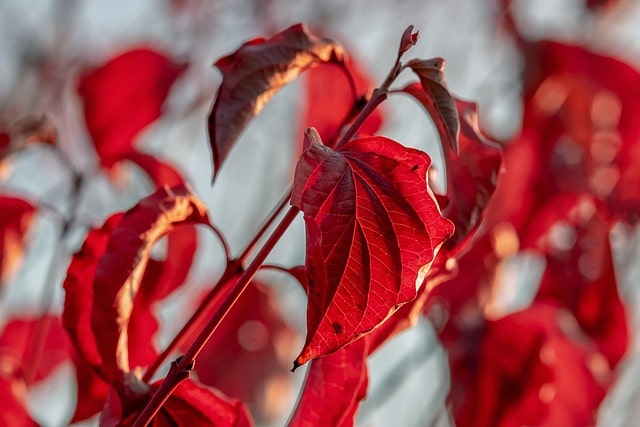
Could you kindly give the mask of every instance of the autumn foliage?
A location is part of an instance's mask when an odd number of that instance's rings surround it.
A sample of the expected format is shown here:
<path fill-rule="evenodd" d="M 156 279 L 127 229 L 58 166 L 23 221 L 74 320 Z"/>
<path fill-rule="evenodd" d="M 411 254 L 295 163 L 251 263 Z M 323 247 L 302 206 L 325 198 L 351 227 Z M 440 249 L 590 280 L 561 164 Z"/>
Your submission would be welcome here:
<path fill-rule="evenodd" d="M 154 188 L 133 206 L 87 228 L 65 271 L 63 311 L 7 320 L 0 336 L 0 426 L 36 426 L 25 404 L 26 392 L 65 361 L 75 368 L 78 400 L 70 423 L 99 415 L 100 426 L 249 426 L 274 419 L 283 405 L 275 397 L 290 394 L 290 370 L 310 365 L 288 426 L 351 426 L 368 389 L 367 357 L 421 319 L 431 319 L 449 358 L 451 385 L 446 405 L 458 426 L 590 426 L 629 346 L 630 325 L 618 291 L 610 235 L 616 225 L 636 226 L 640 212 L 640 126 L 634 115 L 640 106 L 640 74 L 630 66 L 582 47 L 547 40 L 532 42 L 513 34 L 526 63 L 522 97 L 524 108 L 522 129 L 508 141 L 495 141 L 483 132 L 475 103 L 453 96 L 443 58 L 407 58 L 420 37 L 412 26 L 399 36 L 396 58 L 385 80 L 377 85 L 339 42 L 297 24 L 268 37 L 250 40 L 214 63 L 222 77 L 207 120 L 214 184 L 245 128 L 281 88 L 304 75 L 297 162 L 288 193 L 243 252 L 232 254 L 223 231 L 209 220 L 208 208 L 175 165 L 138 147 L 135 138 L 162 114 L 167 94 L 189 67 L 167 53 L 145 47 L 134 48 L 78 72 L 76 88 L 97 162 L 93 170 L 116 182 L 122 162 L 137 165 Z M 211 233 L 226 253 L 222 274 L 191 302 L 192 311 L 175 320 L 178 332 L 168 344 L 158 345 L 157 305 L 189 285 L 188 278 L 204 233 Z M 7 287 L 20 263 L 32 222 L 46 208 L 36 200 L 5 193 L 0 194 L 0 286 Z M 386 117 L 380 106 L 389 97 L 410 97 L 435 127 L 442 151 L 429 154 L 379 134 Z M 75 155 L 57 141 L 48 120 L 41 119 L 28 125 L 18 121 L 0 132 L 0 162 L 10 162 L 30 147 L 43 144 L 63 157 Z M 497 298 L 503 286 L 515 286 L 504 273 L 509 263 L 525 254 L 545 260 L 536 293 L 525 307 L 511 311 L 501 307 Z M 284 315 L 273 287 L 254 276 L 264 270 L 284 272 L 296 280 L 306 295 L 306 337 L 302 340 Z M 304 217 L 306 254 L 304 266 L 267 266 L 265 259 L 298 215 Z M 446 191 L 438 191 L 432 177 L 433 158 L 441 155 Z M 60 228 L 63 236 L 76 219 L 73 211 Z M 73 184 L 80 190 L 85 177 L 77 170 Z M 395 82 L 401 72 L 412 76 L 408 84 Z M 162 245 L 165 257 L 152 255 Z M 298 358 L 282 358 L 293 351 Z"/>

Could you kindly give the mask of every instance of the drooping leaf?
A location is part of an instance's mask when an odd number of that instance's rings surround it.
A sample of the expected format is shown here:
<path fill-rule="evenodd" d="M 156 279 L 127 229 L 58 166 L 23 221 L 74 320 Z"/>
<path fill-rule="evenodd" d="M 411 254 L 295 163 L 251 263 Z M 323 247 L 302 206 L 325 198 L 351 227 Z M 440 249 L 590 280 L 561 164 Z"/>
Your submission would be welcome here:
<path fill-rule="evenodd" d="M 478 120 L 477 104 L 453 97 L 460 125 L 460 131 L 458 135 L 459 153 L 455 153 L 454 147 L 448 143 L 443 145 L 447 184 L 446 205 L 440 204 L 444 215 L 455 224 L 455 235 L 445 243 L 445 248 L 450 251 L 455 247 L 461 248 L 463 242 L 472 237 L 484 215 L 485 208 L 494 192 L 502 162 L 501 147 L 485 138 L 481 132 Z M 403 88 L 402 92 L 409 94 L 427 109 L 432 103 L 428 96 L 418 83 L 412 83 Z"/>
<path fill-rule="evenodd" d="M 199 426 L 222 427 L 250 427 L 254 424 L 242 402 L 228 398 L 218 391 L 188 379 L 178 385 L 178 386 L 149 424 L 150 427 L 182 427 Z M 118 385 L 112 389 L 106 406 L 101 415 L 100 427 L 125 427 L 131 425 L 149 397 L 161 384 L 162 380 L 149 386 L 130 378 L 127 383 Z"/>
<path fill-rule="evenodd" d="M 342 48 L 332 40 L 316 37 L 302 24 L 297 24 L 267 39 L 259 38 L 245 43 L 233 53 L 218 60 L 215 64 L 223 74 L 223 80 L 208 121 L 209 135 L 213 158 L 214 174 L 218 171 L 248 122 L 258 114 L 279 89 L 296 78 L 300 73 L 319 64 L 328 62 L 342 64 L 344 54 Z"/>
<path fill-rule="evenodd" d="M 84 104 L 84 112 L 88 131 L 92 138 L 102 166 L 108 168 L 132 150 L 135 138 L 139 132 L 158 118 L 162 112 L 162 106 L 173 83 L 186 68 L 186 64 L 176 63 L 162 53 L 146 48 L 140 48 L 127 51 L 92 69 L 83 71 L 77 88 Z"/>
<path fill-rule="evenodd" d="M 354 426 L 354 418 L 360 402 L 366 395 L 368 383 L 367 367 L 365 362 L 368 351 L 368 337 L 364 337 L 340 349 L 334 353 L 312 361 L 296 408 L 289 423 L 289 427 L 333 426 L 340 427 Z"/>
<path fill-rule="evenodd" d="M 426 178 L 430 160 L 426 154 L 414 149 L 409 149 L 385 137 L 371 137 L 348 142 L 338 152 L 323 146 L 316 132 L 311 129 L 305 135 L 305 150 L 296 169 L 292 203 L 304 212 L 307 238 L 307 257 L 306 262 L 308 303 L 306 343 L 295 364 L 300 365 L 314 358 L 331 353 L 374 329 L 403 304 L 414 299 L 438 248 L 453 231 L 453 225 L 442 217 L 427 185 Z"/>
<path fill-rule="evenodd" d="M 448 90 L 444 73 L 445 60 L 442 58 L 434 58 L 426 60 L 420 60 L 416 59 L 410 60 L 407 64 L 419 77 L 423 92 L 425 96 L 415 96 L 422 103 L 429 113 L 438 131 L 442 144 L 451 146 L 456 154 L 459 152 L 458 137 L 460 126 L 455 104 L 453 97 Z M 415 86 L 408 86 L 409 90 L 415 90 Z"/>
<path fill-rule="evenodd" d="M 102 227 L 90 230 L 80 250 L 73 255 L 63 286 L 65 290 L 64 310 L 62 316 L 63 323 L 68 332 L 72 342 L 80 357 L 91 367 L 104 376 L 102 369 L 103 359 L 97 348 L 96 336 L 91 326 L 91 319 L 94 293 L 93 286 L 94 278 L 99 262 L 106 250 L 110 234 L 121 221 L 125 214 L 117 213 L 108 218 Z"/>
<path fill-rule="evenodd" d="M 227 396 L 239 399 L 247 405 L 257 422 L 268 422 L 279 416 L 283 408 L 289 401 L 291 389 L 290 357 L 298 343 L 298 334 L 284 321 L 272 289 L 254 280 L 243 293 L 202 350 L 194 369 L 200 382 L 220 390 Z"/>
<path fill-rule="evenodd" d="M 91 327 L 95 332 L 99 331 L 100 338 L 97 342 L 97 348 L 103 360 L 113 362 L 102 365 L 110 378 L 117 378 L 119 371 L 129 372 L 127 327 L 134 305 L 134 298 L 140 286 L 153 244 L 161 237 L 176 227 L 185 224 L 208 224 L 206 207 L 187 187 L 179 186 L 170 189 L 166 186 L 139 202 L 136 206 L 129 210 L 110 234 L 106 250 L 98 263 L 93 283 L 93 303 L 91 315 Z"/>
<path fill-rule="evenodd" d="M 35 207 L 27 201 L 20 198 L 6 195 L 0 195 L 0 289 L 13 275 L 21 264 L 25 239 L 25 235 L 31 223 L 35 213 Z"/>
<path fill-rule="evenodd" d="M 455 98 L 457 112 L 460 118 L 459 155 L 455 155 L 451 149 L 445 148 L 444 154 L 447 178 L 447 196 L 449 200 L 449 205 L 443 209 L 443 214 L 455 224 L 455 235 L 445 243 L 445 249 L 451 250 L 473 236 L 484 216 L 485 209 L 495 190 L 502 162 L 501 150 L 500 146 L 490 141 L 483 136 L 479 127 L 476 104 Z"/>

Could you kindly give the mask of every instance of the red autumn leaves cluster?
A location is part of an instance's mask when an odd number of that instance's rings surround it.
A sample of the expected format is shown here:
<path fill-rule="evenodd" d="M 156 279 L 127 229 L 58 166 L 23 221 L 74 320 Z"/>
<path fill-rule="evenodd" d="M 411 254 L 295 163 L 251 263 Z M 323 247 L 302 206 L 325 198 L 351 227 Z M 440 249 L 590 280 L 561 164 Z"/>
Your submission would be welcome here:
<path fill-rule="evenodd" d="M 447 87 L 442 58 L 400 60 L 419 39 L 411 27 L 403 34 L 389 85 L 401 70 L 410 70 L 418 80 L 398 89 L 373 91 L 373 83 L 337 42 L 311 34 L 304 25 L 295 25 L 267 39 L 253 39 L 215 63 L 223 78 L 207 123 L 216 174 L 244 129 L 278 90 L 302 74 L 306 76 L 304 116 L 299 119 L 306 129 L 293 182 L 291 205 L 304 214 L 306 234 L 306 265 L 288 269 L 307 293 L 307 335 L 296 361 L 282 359 L 282 351 L 296 346 L 295 332 L 287 325 L 269 288 L 254 280 L 213 334 L 191 371 L 186 372 L 151 423 L 155 426 L 192 425 L 245 426 L 273 416 L 275 391 L 289 388 L 283 370 L 310 362 L 309 372 L 289 424 L 351 426 L 368 389 L 367 357 L 392 337 L 437 308 L 448 315 L 445 323 L 437 326 L 451 364 L 451 409 L 458 425 L 590 425 L 628 343 L 626 317 L 617 290 L 608 232 L 617 220 L 636 222 L 640 203 L 636 183 L 639 131 L 630 115 L 637 101 L 627 88 L 638 87 L 639 74 L 626 65 L 577 47 L 545 42 L 526 46 L 525 52 L 535 72 L 527 77 L 524 94 L 525 115 L 521 133 L 502 147 L 481 133 L 475 104 L 453 97 Z M 54 316 L 8 322 L 0 339 L 0 358 L 13 361 L 0 374 L 0 408 L 15 415 L 14 425 L 35 425 L 23 405 L 24 388 L 45 377 L 66 359 L 74 365 L 79 388 L 74 422 L 99 413 L 102 426 L 131 425 L 164 380 L 151 381 L 163 349 L 156 348 L 154 337 L 160 328 L 153 307 L 185 284 L 198 247 L 196 224 L 213 231 L 224 242 L 223 234 L 210 224 L 206 207 L 169 163 L 145 153 L 134 141 L 141 130 L 159 117 L 167 94 L 186 67 L 151 49 L 129 51 L 80 76 L 78 91 L 83 101 L 86 123 L 102 169 L 110 170 L 121 160 L 133 161 L 144 170 L 158 189 L 125 212 L 114 213 L 99 227 L 91 229 L 67 268 L 62 326 Z M 431 157 L 378 134 L 384 118 L 383 110 L 366 111 L 367 103 L 402 94 L 412 96 L 433 120 L 443 147 L 447 194 L 433 194 L 428 180 Z M 499 291 L 504 264 L 522 250 L 545 259 L 545 271 L 531 306 L 509 314 L 492 312 L 491 296 Z M 8 260 L 20 253 L 23 237 L 37 208 L 18 198 L 2 196 L 3 216 L 0 220 L 0 280 L 4 277 Z M 221 305 L 245 267 L 228 253 L 223 276 L 203 298 L 198 326 Z M 25 357 L 44 335 L 43 351 L 57 351 L 49 366 Z M 166 236 L 166 259 L 151 258 L 153 245 Z M 186 351 L 197 330 L 188 330 L 175 346 Z M 3 134 L 0 150 L 11 146 L 10 134 Z M 356 122 L 354 139 L 343 137 Z"/>

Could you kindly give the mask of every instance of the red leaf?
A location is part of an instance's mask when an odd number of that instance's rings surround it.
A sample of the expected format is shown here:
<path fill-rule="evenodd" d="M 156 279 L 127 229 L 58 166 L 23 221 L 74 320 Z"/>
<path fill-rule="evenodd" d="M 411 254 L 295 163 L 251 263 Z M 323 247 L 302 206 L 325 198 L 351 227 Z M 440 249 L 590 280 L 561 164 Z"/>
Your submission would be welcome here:
<path fill-rule="evenodd" d="M 276 299 L 270 288 L 254 281 L 250 284 L 209 340 L 198 358 L 195 368 L 199 381 L 220 390 L 228 396 L 240 399 L 248 406 L 257 421 L 262 422 L 273 420 L 288 402 L 287 398 L 291 388 L 290 363 L 289 355 L 293 352 L 297 342 L 298 335 L 282 318 Z"/>
<path fill-rule="evenodd" d="M 93 301 L 93 283 L 98 264 L 106 250 L 110 235 L 123 218 L 124 214 L 118 213 L 108 218 L 101 228 L 89 230 L 81 249 L 73 255 L 63 286 L 65 290 L 65 297 L 64 310 L 62 316 L 63 323 L 68 332 L 74 346 L 81 358 L 104 376 L 101 367 L 103 360 L 97 348 L 96 337 L 91 326 L 91 320 Z"/>
<path fill-rule="evenodd" d="M 467 426 L 481 427 L 487 426 L 542 425 L 593 425 L 595 413 L 612 376 L 591 342 L 583 338 L 575 320 L 569 313 L 555 306 L 537 303 L 525 310 L 488 323 L 476 353 L 478 359 L 473 383 L 468 386 L 468 396 L 456 417 L 456 424 L 462 427 Z"/>
<path fill-rule="evenodd" d="M 455 246 L 462 247 L 464 242 L 473 236 L 484 216 L 485 209 L 495 190 L 502 161 L 501 148 L 484 137 L 481 132 L 479 127 L 476 104 L 455 98 L 457 112 L 460 118 L 461 130 L 459 137 L 459 156 L 455 155 L 448 147 L 444 149 L 447 181 L 447 195 L 450 203 L 443 211 L 444 216 L 451 220 L 455 226 L 454 236 L 445 243 L 445 248 L 451 251 Z"/>
<path fill-rule="evenodd" d="M 0 412 L 2 416 L 0 419 L 0 426 L 5 427 L 39 427 L 39 424 L 32 420 L 25 406 L 24 401 L 26 397 L 26 387 L 20 381 L 0 376 Z"/>
<path fill-rule="evenodd" d="M 420 60 L 416 59 L 410 60 L 407 64 L 419 77 L 423 92 L 425 96 L 420 95 L 415 97 L 424 105 L 432 118 L 440 136 L 441 141 L 444 146 L 448 145 L 453 148 L 455 153 L 459 153 L 458 140 L 459 128 L 460 128 L 458 116 L 454 100 L 447 88 L 444 72 L 445 60 L 442 58 L 435 58 L 427 60 Z M 404 89 L 409 89 L 408 93 L 413 94 L 412 92 L 416 87 L 410 86 Z"/>
<path fill-rule="evenodd" d="M 129 372 L 129 364 L 127 326 L 133 309 L 135 296 L 140 286 L 153 244 L 161 237 L 176 227 L 185 224 L 208 224 L 206 206 L 184 186 L 170 188 L 163 188 L 139 202 L 136 206 L 129 210 L 111 233 L 105 253 L 99 260 L 93 283 L 93 304 L 91 318 L 91 326 L 95 332 L 99 332 L 100 338 L 97 342 L 98 351 L 106 363 L 104 367 L 109 378 L 117 378 L 119 371 Z"/>
<path fill-rule="evenodd" d="M 0 195 L 0 230 L 0 289 L 13 275 L 21 262 L 23 253 L 24 237 L 30 225 L 35 212 L 35 207 L 28 202 L 22 199 L 10 196 Z"/>
<path fill-rule="evenodd" d="M 546 268 L 540 284 L 536 300 L 541 301 L 551 301 L 561 304 L 570 310 L 585 333 L 595 341 L 611 367 L 615 367 L 626 351 L 629 343 L 629 334 L 624 306 L 617 291 L 617 284 L 609 239 L 609 228 L 605 220 L 596 210 L 594 200 L 589 196 L 559 195 L 546 206 L 539 210 L 537 218 L 527 230 L 531 233 L 522 240 L 525 247 L 530 245 L 544 254 L 546 258 Z"/>
<path fill-rule="evenodd" d="M 67 337 L 57 317 L 51 316 L 47 316 L 40 318 L 13 318 L 5 325 L 0 338 L 0 360 L 3 372 L 17 374 L 24 376 L 28 387 L 31 381 L 38 382 L 48 377 L 55 368 L 68 359 L 68 344 Z M 37 366 L 25 366 L 25 362 L 37 363 Z M 34 358 L 34 352 L 40 351 L 39 358 Z"/>
<path fill-rule="evenodd" d="M 186 183 L 185 181 L 180 173 L 171 165 L 151 155 L 138 152 L 131 152 L 122 155 L 127 159 L 130 160 L 140 167 L 149 177 L 154 184 L 156 188 L 161 187 L 166 185 L 170 187 Z"/>
<path fill-rule="evenodd" d="M 242 402 L 228 398 L 218 391 L 187 379 L 178 386 L 149 424 L 150 427 L 183 427 L 200 426 L 223 427 L 252 427 L 252 422 Z M 125 427 L 131 425 L 147 399 L 160 385 L 162 381 L 157 382 L 149 387 L 130 376 L 126 384 L 122 383 L 113 388 L 100 420 L 100 427 Z"/>
<path fill-rule="evenodd" d="M 405 30 L 402 35 L 400 44 L 399 49 L 399 55 L 401 55 L 407 51 L 412 47 L 417 44 L 419 32 L 417 31 L 415 32 L 413 31 L 414 27 L 413 25 L 409 25 Z"/>
<path fill-rule="evenodd" d="M 128 51 L 113 58 L 106 63 L 92 70 L 85 70 L 81 76 L 78 88 L 79 94 L 83 98 L 86 123 L 103 167 L 109 168 L 116 162 L 122 159 L 123 155 L 132 151 L 134 140 L 138 133 L 158 118 L 162 112 L 162 105 L 173 83 L 185 69 L 186 65 L 173 62 L 163 54 L 146 48 L 141 48 Z"/>
<path fill-rule="evenodd" d="M 344 54 L 341 47 L 331 40 L 319 38 L 309 33 L 304 24 L 297 24 L 267 39 L 261 38 L 248 41 L 232 54 L 219 59 L 216 63 L 223 75 L 223 80 L 210 115 L 208 125 L 215 175 L 234 145 L 237 139 L 250 120 L 258 114 L 276 92 L 294 79 L 302 72 L 321 63 L 330 62 L 342 65 Z"/>
<path fill-rule="evenodd" d="M 366 337 L 350 344 L 329 355 L 313 360 L 311 365 L 295 411 L 288 427 L 319 426 L 325 426 L 346 427 L 354 425 L 354 419 L 359 403 L 366 395 L 368 382 L 367 367 L 365 361 L 368 354 L 368 339 Z"/>
<path fill-rule="evenodd" d="M 306 134 L 305 151 L 297 166 L 292 203 L 304 212 L 307 237 L 307 292 L 309 299 L 307 313 L 308 330 L 306 343 L 295 364 L 300 365 L 314 358 L 331 353 L 374 329 L 403 304 L 414 299 L 437 249 L 453 231 L 452 223 L 442 217 L 426 183 L 427 170 L 430 164 L 429 157 L 418 150 L 407 148 L 387 138 L 375 137 L 351 141 L 336 152 L 322 145 L 317 134 L 311 129 Z"/>
<path fill-rule="evenodd" d="M 362 99 L 355 99 L 349 82 L 344 73 L 349 73 L 359 95 L 366 96 L 367 91 L 373 87 L 371 80 L 361 69 L 351 56 L 344 64 L 323 64 L 309 71 L 306 75 L 306 110 L 303 114 L 302 129 L 314 126 L 327 146 L 333 146 L 339 137 L 342 126 L 353 120 L 354 107 L 358 107 L 357 103 Z M 382 111 L 378 108 L 369 116 L 360 129 L 360 133 L 367 136 L 375 134 L 379 129 L 383 121 Z M 328 86 L 333 89 L 327 91 Z"/>

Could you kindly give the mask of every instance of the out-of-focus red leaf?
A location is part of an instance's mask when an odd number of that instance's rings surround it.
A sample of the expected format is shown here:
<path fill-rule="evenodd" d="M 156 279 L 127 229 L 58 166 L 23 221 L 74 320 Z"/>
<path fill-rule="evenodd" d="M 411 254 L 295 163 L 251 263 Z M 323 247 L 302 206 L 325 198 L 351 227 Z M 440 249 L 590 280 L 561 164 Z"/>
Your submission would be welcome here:
<path fill-rule="evenodd" d="M 302 129 L 314 126 L 327 146 L 333 146 L 339 137 L 342 125 L 351 121 L 356 117 L 349 117 L 359 101 L 354 95 L 366 96 L 367 91 L 374 87 L 371 80 L 351 57 L 342 65 L 332 64 L 324 64 L 310 70 L 306 74 L 306 109 L 302 116 Z M 367 136 L 374 135 L 382 125 L 383 117 L 381 109 L 377 108 L 365 121 L 359 131 L 362 134 Z M 344 73 L 349 73 L 358 93 L 354 94 L 349 82 Z M 331 88 L 330 92 L 326 88 Z"/>
<path fill-rule="evenodd" d="M 296 169 L 292 203 L 304 212 L 307 237 L 307 290 L 308 298 L 307 321 L 308 329 L 306 343 L 295 364 L 299 366 L 314 358 L 331 353 L 374 329 L 403 304 L 414 299 L 438 248 L 453 231 L 453 224 L 442 217 L 427 185 L 426 178 L 430 160 L 426 154 L 383 137 L 373 137 L 350 141 L 337 152 L 323 146 L 315 130 L 311 129 L 305 135 L 305 150 Z"/>
<path fill-rule="evenodd" d="M 264 422 L 275 418 L 289 401 L 291 382 L 289 355 L 293 352 L 298 340 L 298 334 L 289 327 L 281 315 L 276 300 L 269 287 L 253 281 L 237 301 L 232 310 L 216 330 L 202 351 L 195 366 L 199 381 L 220 390 L 228 396 L 239 399 L 247 405 L 256 420 Z"/>
<path fill-rule="evenodd" d="M 162 188 L 141 201 L 127 212 L 110 234 L 106 250 L 98 263 L 93 282 L 93 302 L 91 314 L 91 329 L 101 337 L 97 342 L 97 349 L 104 362 L 102 366 L 109 378 L 117 378 L 120 371 L 129 372 L 129 347 L 138 343 L 128 342 L 127 335 L 127 328 L 134 305 L 134 298 L 140 286 L 153 244 L 160 238 L 178 226 L 186 224 L 209 224 L 206 207 L 186 186 L 171 187 Z"/>
<path fill-rule="evenodd" d="M 312 361 L 298 404 L 288 425 L 294 427 L 329 426 L 344 427 L 353 426 L 356 412 L 360 402 L 366 395 L 368 383 L 367 367 L 365 361 L 368 354 L 368 337 L 364 337 L 340 349 L 336 352 Z"/>
<path fill-rule="evenodd" d="M 497 216 L 512 223 L 519 232 L 524 229 L 523 225 L 535 216 L 534 207 L 546 205 L 557 192 L 579 194 L 588 193 L 606 201 L 600 208 L 614 221 L 619 218 L 634 224 L 640 217 L 640 172 L 636 166 L 640 161 L 640 125 L 636 119 L 636 112 L 640 110 L 640 73 L 616 59 L 596 54 L 584 48 L 546 41 L 529 45 L 526 55 L 528 63 L 525 84 L 525 107 L 522 133 L 505 147 L 505 169 L 509 172 L 496 192 L 497 203 L 492 207 L 489 217 Z"/>
<path fill-rule="evenodd" d="M 124 213 L 117 213 L 108 218 L 102 227 L 90 230 L 80 250 L 73 255 L 63 286 L 65 290 L 65 297 L 64 310 L 62 316 L 63 323 L 80 357 L 89 365 L 102 374 L 101 366 L 103 361 L 96 344 L 96 336 L 91 326 L 91 320 L 93 301 L 93 282 L 99 261 L 105 253 L 109 239 L 111 233 L 123 218 Z"/>
<path fill-rule="evenodd" d="M 75 410 L 70 423 L 72 424 L 92 417 L 102 410 L 105 405 L 110 386 L 96 371 L 93 367 L 87 364 L 85 360 L 77 355 L 73 355 L 73 362 L 76 375 L 77 387 L 77 397 Z"/>
<path fill-rule="evenodd" d="M 5 325 L 0 338 L 0 361 L 4 372 L 19 372 L 22 376 L 28 370 L 34 370 L 28 373 L 29 378 L 24 378 L 28 381 L 38 382 L 48 377 L 52 371 L 68 358 L 68 344 L 67 337 L 57 317 L 51 316 L 47 316 L 40 318 L 13 318 Z M 24 366 L 24 362 L 36 362 L 38 366 Z M 39 357 L 34 360 L 34 354 L 37 350 L 41 352 Z"/>
<path fill-rule="evenodd" d="M 90 70 L 84 70 L 80 78 L 78 89 L 84 103 L 84 112 L 88 130 L 92 138 L 102 166 L 108 168 L 132 150 L 135 138 L 139 132 L 158 118 L 162 112 L 162 105 L 173 83 L 186 68 L 186 64 L 176 63 L 162 53 L 145 48 L 128 50 L 98 67 Z"/>
<path fill-rule="evenodd" d="M 267 39 L 261 38 L 248 41 L 232 54 L 221 58 L 214 64 L 222 71 L 223 79 L 208 121 L 209 134 L 215 175 L 231 150 L 240 134 L 251 119 L 258 114 L 279 89 L 293 80 L 302 72 L 309 68 L 325 63 L 344 64 L 342 47 L 330 39 L 320 38 L 310 33 L 304 24 L 297 24 Z"/>
<path fill-rule="evenodd" d="M 143 170 L 144 170 L 156 187 L 168 186 L 171 187 L 182 184 L 186 182 L 175 168 L 168 163 L 148 154 L 137 152 L 129 152 L 123 156 L 138 165 Z"/>
<path fill-rule="evenodd" d="M 467 399 L 462 402 L 453 402 L 457 425 L 478 427 L 487 426 L 544 425 L 582 426 L 593 424 L 596 411 L 612 378 L 604 359 L 597 351 L 594 344 L 584 338 L 575 320 L 570 313 L 554 305 L 536 303 L 528 309 L 487 323 L 476 350 L 475 379 L 467 393 Z"/>
<path fill-rule="evenodd" d="M 609 237 L 609 228 L 607 222 L 596 209 L 596 201 L 589 195 L 559 194 L 538 211 L 538 218 L 529 225 L 527 234 L 523 239 L 523 246 L 537 248 L 546 258 L 546 267 L 536 297 L 537 301 L 551 301 L 561 304 L 572 312 L 584 332 L 594 340 L 612 368 L 616 366 L 626 351 L 629 343 L 629 335 L 624 307 L 618 293 Z"/>
<path fill-rule="evenodd" d="M 34 421 L 30 416 L 25 406 L 24 402 L 26 398 L 26 386 L 18 380 L 5 377 L 4 373 L 0 372 L 0 412 L 3 416 L 0 416 L 0 427 L 39 427 L 39 424 Z"/>
<path fill-rule="evenodd" d="M 451 146 L 456 154 L 459 152 L 458 137 L 460 127 L 458 115 L 453 97 L 448 90 L 444 73 L 445 60 L 442 58 L 434 58 L 426 60 L 420 60 L 416 59 L 410 60 L 407 64 L 419 77 L 423 92 L 425 96 L 421 95 L 417 96 L 413 93 L 415 86 L 408 86 L 408 93 L 414 95 L 423 105 L 429 113 L 438 131 L 442 144 Z"/>
<path fill-rule="evenodd" d="M 31 223 L 35 213 L 35 207 L 30 203 L 25 200 L 19 198 L 6 195 L 0 195 L 0 239 L 0 289 L 5 282 L 9 280 L 21 262 L 23 253 L 24 237 Z"/>
<path fill-rule="evenodd" d="M 187 379 L 178 386 L 149 424 L 150 427 L 184 427 L 199 426 L 222 427 L 249 427 L 253 425 L 250 417 L 242 402 L 228 398 L 218 391 Z M 128 381 L 128 384 L 121 384 L 113 388 L 101 417 L 100 427 L 125 427 L 131 425 L 147 399 L 160 385 L 162 381 L 157 382 L 149 387 L 140 382 Z M 122 395 L 128 395 L 124 400 Z"/>

